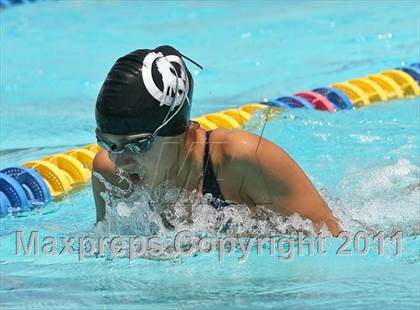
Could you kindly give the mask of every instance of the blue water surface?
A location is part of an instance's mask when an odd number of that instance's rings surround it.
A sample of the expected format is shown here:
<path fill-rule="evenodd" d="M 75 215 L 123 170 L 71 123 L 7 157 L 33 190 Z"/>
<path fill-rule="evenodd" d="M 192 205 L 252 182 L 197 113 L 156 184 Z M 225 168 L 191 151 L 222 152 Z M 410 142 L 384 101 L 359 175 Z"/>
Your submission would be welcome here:
<path fill-rule="evenodd" d="M 273 115 L 264 128 L 257 114 L 246 128 L 274 141 L 292 156 L 327 200 L 334 213 L 343 216 L 343 226 L 354 234 L 363 226 L 374 232 L 383 231 L 388 236 L 399 230 L 403 233 L 401 255 L 395 255 L 395 243 L 387 239 L 384 256 L 376 255 L 373 241 L 368 255 L 336 256 L 340 241 L 328 238 L 326 242 L 327 256 L 297 256 L 289 262 L 267 254 L 260 256 L 253 250 L 247 261 L 240 263 L 238 253 L 226 257 L 223 263 L 218 263 L 217 254 L 185 256 L 167 260 L 141 259 L 129 263 L 128 258 L 98 257 L 79 262 L 76 256 L 17 256 L 15 252 L 16 230 L 39 231 L 41 235 L 61 236 L 91 233 L 95 222 L 95 207 L 89 186 L 39 210 L 0 219 L 0 302 L 7 308 L 135 309 L 139 308 L 186 309 L 256 308 L 261 309 L 311 309 L 346 308 L 381 309 L 417 308 L 420 300 L 419 235 L 419 158 L 420 106 L 418 97 L 372 105 L 360 109 L 330 113 L 315 111 L 295 110 Z M 39 1 L 2 10 L 0 40 L 1 96 L 0 144 L 2 168 L 95 141 L 94 106 L 99 89 L 109 69 L 117 58 L 135 49 L 170 44 L 205 67 L 204 72 L 189 64 L 195 80 L 195 89 L 192 116 L 239 106 L 245 103 L 270 99 L 420 61 L 420 4 L 416 1 L 259 1 L 206 2 L 66 1 Z"/>

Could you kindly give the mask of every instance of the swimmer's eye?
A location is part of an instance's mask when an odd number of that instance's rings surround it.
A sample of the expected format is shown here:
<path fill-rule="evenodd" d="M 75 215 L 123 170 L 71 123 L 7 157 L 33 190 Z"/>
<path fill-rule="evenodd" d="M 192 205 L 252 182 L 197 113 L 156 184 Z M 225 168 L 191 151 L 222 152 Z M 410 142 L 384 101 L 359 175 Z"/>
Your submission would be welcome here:
<path fill-rule="evenodd" d="M 141 140 L 125 144 L 124 147 L 124 149 L 133 153 L 143 153 L 149 151 L 151 148 L 154 138 L 155 137 L 151 136 L 145 139 L 141 139 Z"/>
<path fill-rule="evenodd" d="M 98 139 L 97 143 L 98 143 L 99 146 L 107 151 L 112 152 L 121 152 L 123 149 L 123 147 L 119 146 L 118 145 L 103 141 Z"/>
<path fill-rule="evenodd" d="M 155 137 L 155 134 L 142 134 L 127 136 L 128 140 L 126 142 L 118 144 L 110 142 L 102 136 L 99 130 L 96 130 L 97 142 L 99 146 L 108 151 L 114 153 L 120 153 L 125 150 L 129 152 L 136 153 L 140 153 L 147 152 L 151 147 Z"/>

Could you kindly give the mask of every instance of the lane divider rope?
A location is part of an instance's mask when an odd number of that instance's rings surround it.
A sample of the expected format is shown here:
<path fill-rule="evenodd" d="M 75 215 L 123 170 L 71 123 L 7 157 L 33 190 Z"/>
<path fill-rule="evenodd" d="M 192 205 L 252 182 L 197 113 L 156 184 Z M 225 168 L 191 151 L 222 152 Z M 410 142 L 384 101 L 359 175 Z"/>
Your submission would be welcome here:
<path fill-rule="evenodd" d="M 275 110 L 302 108 L 332 112 L 339 110 L 348 110 L 363 107 L 375 103 L 394 99 L 413 98 L 420 95 L 419 83 L 420 63 L 411 65 L 333 84 L 329 86 L 316 88 L 310 91 L 302 91 L 290 96 L 285 96 L 263 102 L 248 103 L 236 109 L 232 108 L 218 112 L 206 114 L 192 119 L 199 123 L 205 130 L 212 130 L 219 127 L 232 128 L 243 128 L 244 124 L 258 111 L 269 111 L 273 107 L 281 108 Z M 41 160 L 34 160 L 26 162 L 19 166 L 6 168 L 0 171 L 0 217 L 19 211 L 24 211 L 45 205 L 53 199 L 61 198 L 75 189 L 88 182 L 91 178 L 92 165 L 95 155 L 101 148 L 95 144 L 88 144 L 84 148 L 68 150 L 60 154 L 53 154 L 45 157 Z"/>

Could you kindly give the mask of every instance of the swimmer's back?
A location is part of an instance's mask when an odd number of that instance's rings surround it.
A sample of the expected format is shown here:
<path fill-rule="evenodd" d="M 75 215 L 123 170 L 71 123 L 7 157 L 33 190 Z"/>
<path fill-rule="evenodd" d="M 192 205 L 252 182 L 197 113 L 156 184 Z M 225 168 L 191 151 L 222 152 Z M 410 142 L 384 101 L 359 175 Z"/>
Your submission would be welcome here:
<path fill-rule="evenodd" d="M 224 129 L 214 131 L 214 141 L 222 141 L 223 148 L 219 158 L 224 158 L 220 163 L 221 167 L 217 176 L 223 193 L 226 198 L 239 202 L 244 202 L 251 207 L 263 206 L 287 216 L 297 213 L 304 218 L 310 219 L 318 230 L 324 222 L 333 234 L 337 235 L 340 229 L 327 204 L 315 188 L 309 179 L 298 165 L 285 151 L 275 144 L 255 134 L 240 130 L 230 130 Z M 217 165 L 217 156 L 215 162 Z"/>

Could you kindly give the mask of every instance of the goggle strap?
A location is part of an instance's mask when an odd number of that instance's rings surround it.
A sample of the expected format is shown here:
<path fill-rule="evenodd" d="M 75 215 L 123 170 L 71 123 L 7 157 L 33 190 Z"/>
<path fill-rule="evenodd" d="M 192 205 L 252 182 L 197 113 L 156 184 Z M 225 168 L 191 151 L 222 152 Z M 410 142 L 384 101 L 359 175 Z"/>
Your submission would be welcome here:
<path fill-rule="evenodd" d="M 202 66 L 190 58 L 180 53 L 180 55 L 184 58 L 188 60 L 202 70 L 204 70 Z"/>
<path fill-rule="evenodd" d="M 173 107 L 176 102 L 176 100 L 178 93 L 178 82 L 179 78 L 178 74 L 176 70 L 173 66 L 169 60 L 168 62 L 170 66 L 171 66 L 175 73 L 177 78 L 177 82 L 176 86 L 175 93 L 172 103 L 172 104 L 165 117 L 161 125 L 157 127 L 152 136 L 156 136 L 159 130 L 161 129 L 172 120 L 173 117 L 178 114 L 178 113 L 184 104 L 185 100 L 181 103 L 176 111 L 168 118 Z M 166 92 L 165 92 L 163 100 L 164 103 L 166 99 Z M 184 93 L 185 98 L 189 99 L 188 98 L 187 94 Z M 172 88 L 171 87 L 170 92 L 172 92 Z"/>
<path fill-rule="evenodd" d="M 175 73 L 177 77 L 177 81 L 175 94 L 173 102 L 161 125 L 154 131 L 153 136 L 156 136 L 159 130 L 171 121 L 174 116 L 178 113 L 184 104 L 185 100 L 190 104 L 189 99 L 187 94 L 184 94 L 185 98 L 183 103 L 181 103 L 176 111 L 172 116 L 168 118 L 169 115 L 172 110 L 173 106 L 176 102 L 176 97 L 178 94 L 178 77 L 179 79 L 177 72 L 173 67 L 172 63 L 168 61 L 170 66 L 173 68 Z M 188 60 L 202 70 L 204 70 L 202 66 L 190 58 L 180 53 L 180 55 Z M 165 102 L 166 96 L 166 92 L 164 95 L 163 102 Z M 172 89 L 169 90 L 172 92 Z"/>

